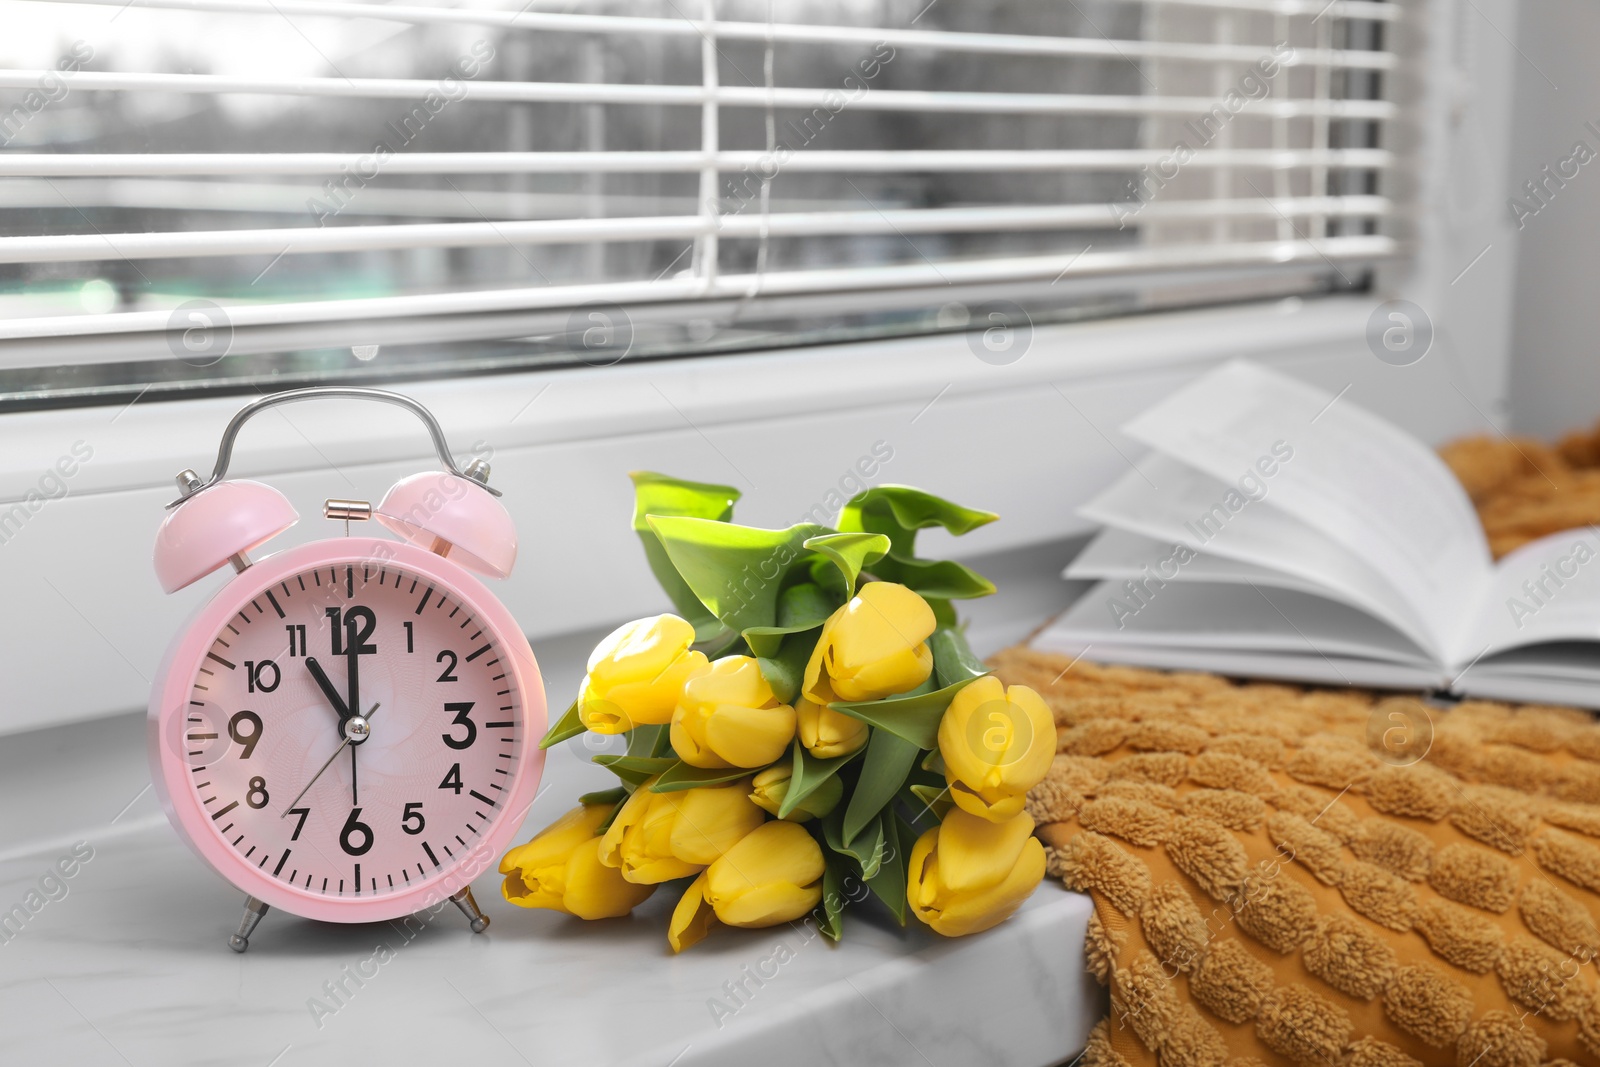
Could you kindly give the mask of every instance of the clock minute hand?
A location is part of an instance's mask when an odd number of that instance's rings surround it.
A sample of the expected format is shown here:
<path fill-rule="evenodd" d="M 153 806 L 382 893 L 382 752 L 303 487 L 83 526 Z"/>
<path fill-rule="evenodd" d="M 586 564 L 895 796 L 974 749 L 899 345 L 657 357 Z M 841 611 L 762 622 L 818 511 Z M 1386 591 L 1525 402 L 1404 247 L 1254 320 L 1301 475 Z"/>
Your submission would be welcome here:
<path fill-rule="evenodd" d="M 308 670 L 340 719 L 341 723 L 349 718 L 351 714 L 349 706 L 335 688 L 324 670 L 315 658 L 309 657 L 305 661 Z"/>
<path fill-rule="evenodd" d="M 280 816 L 280 819 L 286 817 L 346 747 L 352 744 L 352 736 L 347 732 L 340 745 L 321 767 Z M 380 705 L 375 703 L 365 716 L 365 720 L 370 720 Z"/>

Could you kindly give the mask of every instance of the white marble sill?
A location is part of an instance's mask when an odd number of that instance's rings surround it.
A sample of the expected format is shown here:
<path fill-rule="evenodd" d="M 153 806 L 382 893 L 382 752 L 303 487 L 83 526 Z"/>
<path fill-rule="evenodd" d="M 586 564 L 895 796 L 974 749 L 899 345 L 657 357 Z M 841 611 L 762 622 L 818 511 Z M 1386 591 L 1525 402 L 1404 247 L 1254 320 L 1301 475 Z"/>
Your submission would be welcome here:
<path fill-rule="evenodd" d="M 982 935 L 950 941 L 921 929 L 900 930 L 874 902 L 847 911 L 845 943 L 835 947 L 804 923 L 761 931 L 719 930 L 691 951 L 674 958 L 664 942 L 671 898 L 659 893 L 628 918 L 593 924 L 505 904 L 493 872 L 477 881 L 474 893 L 493 923 L 485 935 L 473 936 L 453 908 L 418 924 L 331 925 L 269 912 L 242 956 L 225 947 L 243 899 L 182 847 L 149 795 L 141 714 L 0 740 L 0 913 L 17 906 L 73 847 L 94 852 L 15 935 L 0 941 L 0 1062 L 90 1065 L 224 1064 L 287 1067 L 317 1064 L 459 1062 L 553 1065 L 881 1065 L 1039 1067 L 1072 1059 L 1104 1009 L 1101 991 L 1085 973 L 1082 948 L 1089 900 L 1046 883 L 1014 919 Z M 969 609 L 975 646 L 986 653 L 1018 639 L 1071 599 L 1056 575 L 1072 549 L 1058 545 L 974 562 L 1006 591 Z M 552 753 L 524 838 L 565 809 L 579 792 L 611 784 L 578 742 Z M 582 634 L 536 647 L 556 706 L 575 686 L 595 634 Z"/>

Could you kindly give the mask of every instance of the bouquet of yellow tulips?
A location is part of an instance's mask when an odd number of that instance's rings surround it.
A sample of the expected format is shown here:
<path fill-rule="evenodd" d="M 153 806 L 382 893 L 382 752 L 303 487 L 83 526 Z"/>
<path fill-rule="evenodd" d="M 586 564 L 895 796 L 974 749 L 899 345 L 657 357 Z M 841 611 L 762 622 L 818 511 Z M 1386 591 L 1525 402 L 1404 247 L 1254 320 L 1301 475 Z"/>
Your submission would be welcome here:
<path fill-rule="evenodd" d="M 717 923 L 760 928 L 812 916 L 823 934 L 838 940 L 846 903 L 872 896 L 904 925 L 909 915 L 949 937 L 985 930 L 1009 917 L 1044 877 L 1045 858 L 1024 805 L 1025 793 L 1045 776 L 1055 752 L 1054 718 L 1038 694 L 1023 686 L 1004 687 L 971 652 L 950 602 L 993 593 L 993 584 L 958 562 L 918 558 L 916 532 L 937 525 L 958 536 L 997 518 L 906 486 L 868 488 L 845 503 L 834 528 L 806 523 L 775 531 L 732 524 L 737 489 L 635 472 L 635 526 L 653 571 L 678 611 L 620 626 L 594 649 L 578 696 L 542 741 L 545 748 L 582 733 L 627 734 L 627 751 L 593 757 L 620 779 L 617 788 L 582 796 L 579 805 L 502 860 L 503 895 L 514 904 L 595 919 L 625 915 L 663 884 L 683 880 L 667 936 L 674 952 L 697 942 Z"/>

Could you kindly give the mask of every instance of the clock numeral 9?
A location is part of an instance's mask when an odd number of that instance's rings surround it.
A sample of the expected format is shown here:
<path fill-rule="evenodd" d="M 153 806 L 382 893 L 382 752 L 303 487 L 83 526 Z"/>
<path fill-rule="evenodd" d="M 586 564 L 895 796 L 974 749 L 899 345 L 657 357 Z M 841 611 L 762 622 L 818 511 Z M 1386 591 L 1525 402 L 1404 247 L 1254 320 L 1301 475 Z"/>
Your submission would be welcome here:
<path fill-rule="evenodd" d="M 405 833 L 413 836 L 422 833 L 426 825 L 425 818 L 421 812 L 422 802 L 410 802 L 405 805 L 402 821 L 402 828 Z"/>
<path fill-rule="evenodd" d="M 263 727 L 261 718 L 252 711 L 245 710 L 237 713 L 230 719 L 228 728 L 231 739 L 243 747 L 241 759 L 249 759 L 261 737 Z M 247 732 L 240 728 L 246 725 L 250 726 Z"/>
<path fill-rule="evenodd" d="M 268 659 L 259 661 L 246 661 L 248 691 L 252 693 L 258 691 L 271 693 L 280 685 L 281 673 L 275 661 Z M 270 683 L 267 677 L 270 670 Z"/>
<path fill-rule="evenodd" d="M 370 826 L 358 820 L 362 809 L 356 806 L 351 812 L 341 831 L 339 840 L 342 849 L 349 855 L 358 856 L 366 854 L 371 848 L 374 842 L 374 836 Z M 352 843 L 352 838 L 358 834 L 361 838 L 361 842 L 358 846 Z"/>
<path fill-rule="evenodd" d="M 264 778 L 260 776 L 254 776 L 248 782 L 248 790 L 245 796 L 245 801 L 248 806 L 254 809 L 259 809 L 265 807 L 269 801 L 269 796 Z"/>
<path fill-rule="evenodd" d="M 465 738 L 457 739 L 452 732 L 441 735 L 445 745 L 453 749 L 462 750 L 469 748 L 475 741 L 477 734 L 477 725 L 470 720 L 469 715 L 475 702 L 449 702 L 444 705 L 445 711 L 456 713 L 451 725 L 464 727 L 466 731 Z"/>

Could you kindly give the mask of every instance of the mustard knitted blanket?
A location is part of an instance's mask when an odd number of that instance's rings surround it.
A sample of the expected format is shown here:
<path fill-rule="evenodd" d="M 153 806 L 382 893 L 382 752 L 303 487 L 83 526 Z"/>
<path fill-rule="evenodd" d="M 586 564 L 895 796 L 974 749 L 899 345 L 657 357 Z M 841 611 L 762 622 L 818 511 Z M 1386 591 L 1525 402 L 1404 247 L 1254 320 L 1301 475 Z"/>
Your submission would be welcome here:
<path fill-rule="evenodd" d="M 1445 709 L 1408 697 L 1230 682 L 1221 677 L 1096 666 L 1016 647 L 992 660 L 1002 680 L 1034 687 L 1053 706 L 1059 752 L 1050 775 L 1028 798 L 1054 874 L 1096 902 L 1087 945 L 1091 970 L 1110 988 L 1112 1012 L 1095 1032 L 1082 1064 L 1187 1067 L 1264 1064 L 1298 1067 L 1401 1067 L 1414 1064 L 1508 1067 L 1600 1062 L 1600 1008 L 1594 964 L 1600 945 L 1600 730 L 1591 714 L 1573 709 L 1469 702 Z"/>

